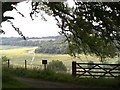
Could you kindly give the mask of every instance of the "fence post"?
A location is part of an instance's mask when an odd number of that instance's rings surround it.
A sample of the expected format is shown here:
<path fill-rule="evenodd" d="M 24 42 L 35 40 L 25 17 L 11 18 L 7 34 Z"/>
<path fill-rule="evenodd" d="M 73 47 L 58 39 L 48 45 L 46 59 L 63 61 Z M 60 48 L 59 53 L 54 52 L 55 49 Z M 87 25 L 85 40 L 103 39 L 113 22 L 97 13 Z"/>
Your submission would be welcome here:
<path fill-rule="evenodd" d="M 27 61 L 25 59 L 25 69 L 27 69 Z"/>
<path fill-rule="evenodd" d="M 10 60 L 8 58 L 8 69 L 10 66 Z"/>
<path fill-rule="evenodd" d="M 74 60 L 72 63 L 72 75 L 75 76 L 76 76 L 76 62 Z"/>

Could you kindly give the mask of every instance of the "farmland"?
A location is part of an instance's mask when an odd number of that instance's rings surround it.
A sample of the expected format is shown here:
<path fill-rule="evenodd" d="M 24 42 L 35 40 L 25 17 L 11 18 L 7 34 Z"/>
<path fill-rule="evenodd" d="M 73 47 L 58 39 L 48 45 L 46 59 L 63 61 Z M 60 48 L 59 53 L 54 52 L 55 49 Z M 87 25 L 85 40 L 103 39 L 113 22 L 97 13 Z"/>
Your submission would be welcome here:
<path fill-rule="evenodd" d="M 42 60 L 48 60 L 48 63 L 52 61 L 53 60 L 59 60 L 63 62 L 69 69 L 71 66 L 72 61 L 82 62 L 86 62 L 91 61 L 99 63 L 99 58 L 97 58 L 97 57 L 93 55 L 93 56 L 81 54 L 78 56 L 81 58 L 76 58 L 72 57 L 67 54 L 37 54 L 39 53 L 35 54 L 36 53 L 30 51 L 34 51 L 37 47 L 25 47 L 9 46 L 2 46 L 2 49 L 4 50 L 0 50 L 1 56 L 6 56 L 10 59 L 10 63 L 16 65 L 21 65 L 23 66 L 24 64 L 24 60 L 27 60 L 27 64 L 32 65 L 40 65 L 42 64 Z M 107 59 L 109 60 L 109 63 L 116 63 L 118 59 L 117 56 L 116 58 L 111 59 Z"/>

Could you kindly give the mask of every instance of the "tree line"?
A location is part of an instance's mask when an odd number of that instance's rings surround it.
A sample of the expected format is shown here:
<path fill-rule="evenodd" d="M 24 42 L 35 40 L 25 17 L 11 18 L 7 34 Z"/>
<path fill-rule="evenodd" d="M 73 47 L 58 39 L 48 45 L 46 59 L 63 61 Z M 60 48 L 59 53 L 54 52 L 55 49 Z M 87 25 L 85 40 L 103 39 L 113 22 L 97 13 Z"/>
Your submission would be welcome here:
<path fill-rule="evenodd" d="M 24 40 L 21 38 L 11 37 L 7 38 L 9 37 L 5 38 L 1 38 L 0 45 L 5 45 L 18 46 L 38 46 L 39 45 L 39 41 L 34 41 L 28 40 Z"/>
<path fill-rule="evenodd" d="M 40 46 L 35 50 L 35 53 L 42 53 L 55 54 L 67 54 L 67 42 L 64 42 L 65 38 L 64 37 L 60 37 L 54 40 L 44 41 L 42 41 L 40 42 Z"/>
<path fill-rule="evenodd" d="M 63 42 L 65 41 L 65 37 L 63 36 L 52 36 L 48 37 L 44 37 L 40 38 L 36 37 L 29 38 L 26 40 L 21 39 L 23 38 L 9 37 L 10 38 L 6 37 L 1 38 L 0 45 L 4 45 L 19 46 L 38 46 L 38 47 L 35 51 L 35 53 L 41 53 L 56 54 L 67 54 L 67 46 L 68 46 L 67 42 Z M 33 39 L 35 39 L 39 39 L 36 41 Z M 41 39 L 46 39 L 44 40 L 39 40 Z M 30 39 L 31 39 L 33 40 L 29 40 Z"/>
<path fill-rule="evenodd" d="M 1 39 L 0 44 L 1 45 L 5 45 L 18 46 L 39 46 L 41 41 L 41 39 L 47 39 L 45 40 L 50 39 L 48 40 L 53 39 L 59 38 L 59 36 L 49 36 L 47 37 L 29 37 L 25 38 L 28 40 L 24 40 L 23 38 L 17 37 L 0 37 L 0 41 Z M 39 40 L 36 40 L 37 39 Z"/>

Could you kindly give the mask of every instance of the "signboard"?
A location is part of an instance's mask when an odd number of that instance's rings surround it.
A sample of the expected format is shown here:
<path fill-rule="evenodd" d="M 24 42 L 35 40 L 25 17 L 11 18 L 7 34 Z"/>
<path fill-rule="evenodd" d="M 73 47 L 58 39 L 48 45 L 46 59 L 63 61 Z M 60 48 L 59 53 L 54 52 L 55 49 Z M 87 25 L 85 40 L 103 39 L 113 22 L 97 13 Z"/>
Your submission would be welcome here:
<path fill-rule="evenodd" d="M 47 60 L 42 60 L 42 64 L 47 64 Z"/>

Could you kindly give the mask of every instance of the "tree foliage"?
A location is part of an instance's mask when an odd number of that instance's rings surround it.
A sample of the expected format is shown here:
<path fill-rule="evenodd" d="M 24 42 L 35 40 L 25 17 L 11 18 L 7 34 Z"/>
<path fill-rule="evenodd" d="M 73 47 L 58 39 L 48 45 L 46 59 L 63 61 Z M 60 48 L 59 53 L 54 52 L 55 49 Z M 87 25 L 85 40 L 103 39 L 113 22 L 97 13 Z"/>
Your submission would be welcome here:
<path fill-rule="evenodd" d="M 75 2 L 75 7 L 71 8 L 66 4 L 61 2 L 57 3 L 50 2 L 48 3 L 43 3 L 48 6 L 52 12 L 52 14 L 58 22 L 57 25 L 62 29 L 61 34 L 65 35 L 69 44 L 69 50 L 71 55 L 75 56 L 75 52 L 79 53 L 80 51 L 84 51 L 85 54 L 90 53 L 94 53 L 98 56 L 105 58 L 106 57 L 113 57 L 118 53 L 115 51 L 120 51 L 120 2 L 93 2 Z"/>
<path fill-rule="evenodd" d="M 30 14 L 31 18 L 35 13 L 39 13 L 40 10 L 42 10 L 46 13 L 50 15 L 54 16 L 57 21 L 57 24 L 60 29 L 61 27 L 61 31 L 60 34 L 63 34 L 66 38 L 66 40 L 70 43 L 68 44 L 69 50 L 69 54 L 73 56 L 77 55 L 76 54 L 75 52 L 79 53 L 82 51 L 86 54 L 90 53 L 89 54 L 93 53 L 103 58 L 108 57 L 114 57 L 120 50 L 120 2 L 76 2 L 75 0 L 75 6 L 73 7 L 69 7 L 67 3 L 61 2 L 45 2 L 41 3 L 39 2 L 33 2 L 32 5 L 33 10 L 32 10 Z"/>
<path fill-rule="evenodd" d="M 65 39 L 65 37 L 59 37 L 54 40 L 44 41 L 42 41 L 40 42 L 40 46 L 35 50 L 35 53 L 42 53 L 55 54 L 67 54 L 67 43 L 63 43 Z"/>
<path fill-rule="evenodd" d="M 14 30 L 18 32 L 19 35 L 23 37 L 23 39 L 27 40 L 26 39 L 25 37 L 18 27 L 15 26 L 11 20 L 15 19 L 13 18 L 15 17 L 7 16 L 4 17 L 3 14 L 7 11 L 13 10 L 13 9 L 17 11 L 17 13 L 18 13 L 23 17 L 25 16 L 20 12 L 18 11 L 15 5 L 18 3 L 16 2 L 3 2 L 2 5 L 2 21 L 6 21 L 9 22 L 14 29 Z M 0 34 L 3 33 L 1 34 L 5 34 L 5 31 L 1 29 L 0 30 Z M 1 3 L 1 2 L 0 1 L 0 3 Z"/>
<path fill-rule="evenodd" d="M 10 59 L 6 56 L 1 56 L 2 61 L 2 65 L 6 65 L 8 60 Z"/>

